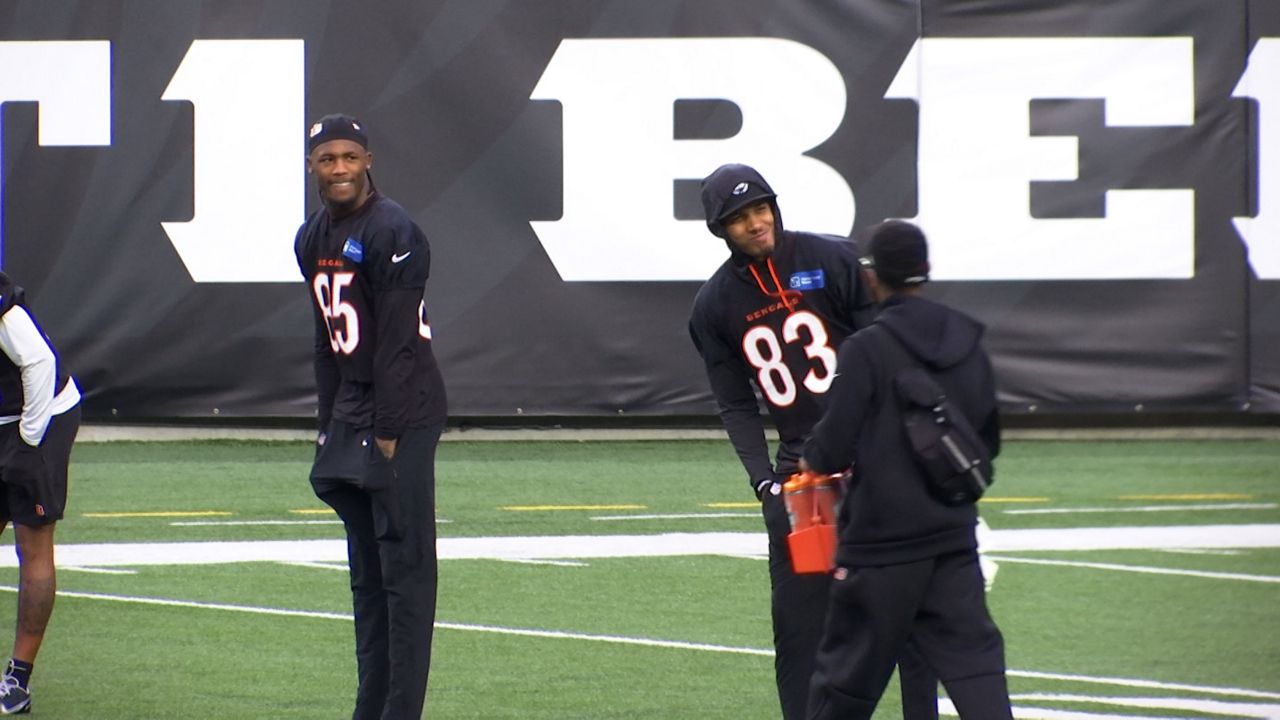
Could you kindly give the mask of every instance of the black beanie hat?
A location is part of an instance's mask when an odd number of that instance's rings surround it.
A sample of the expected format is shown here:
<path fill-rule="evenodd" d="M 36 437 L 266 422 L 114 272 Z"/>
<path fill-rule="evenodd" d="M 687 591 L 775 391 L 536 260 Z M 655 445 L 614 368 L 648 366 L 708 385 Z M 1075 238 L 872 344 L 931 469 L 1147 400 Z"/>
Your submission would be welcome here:
<path fill-rule="evenodd" d="M 358 143 L 364 148 L 368 149 L 368 138 L 362 125 L 353 117 L 341 114 L 331 114 L 323 117 L 311 125 L 308 132 L 307 152 L 309 154 L 322 144 L 335 140 L 348 140 Z"/>
<path fill-rule="evenodd" d="M 883 282 L 894 288 L 903 288 L 922 284 L 929 280 L 929 268 L 927 241 L 921 229 L 915 225 L 901 220 L 889 220 L 872 227 L 867 253 L 862 257 L 862 264 L 875 270 Z"/>

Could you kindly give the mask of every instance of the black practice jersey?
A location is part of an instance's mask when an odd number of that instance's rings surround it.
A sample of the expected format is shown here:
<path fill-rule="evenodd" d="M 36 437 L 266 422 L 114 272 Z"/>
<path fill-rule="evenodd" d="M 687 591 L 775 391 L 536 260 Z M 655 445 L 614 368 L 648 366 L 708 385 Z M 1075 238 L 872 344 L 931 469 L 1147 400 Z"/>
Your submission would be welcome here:
<path fill-rule="evenodd" d="M 781 440 L 777 459 L 780 468 L 792 469 L 810 429 L 822 416 L 824 396 L 835 377 L 837 350 L 843 339 L 870 321 L 873 306 L 862 284 L 855 246 L 848 239 L 787 231 L 777 234 L 774 251 L 768 261 L 756 262 L 737 252 L 708 279 L 695 298 L 690 323 L 691 336 L 705 363 L 707 374 L 722 420 L 753 486 L 774 476 L 754 386 L 765 403 Z"/>
<path fill-rule="evenodd" d="M 361 427 L 372 427 L 379 438 L 398 438 L 406 427 L 420 427 L 444 421 L 446 410 L 445 390 L 432 347 L 424 295 L 430 267 L 430 252 L 426 236 L 399 205 L 375 192 L 355 213 L 335 220 L 324 207 L 309 217 L 297 234 L 294 250 L 308 287 L 315 318 L 315 361 L 321 428 L 326 428 L 331 417 Z"/>

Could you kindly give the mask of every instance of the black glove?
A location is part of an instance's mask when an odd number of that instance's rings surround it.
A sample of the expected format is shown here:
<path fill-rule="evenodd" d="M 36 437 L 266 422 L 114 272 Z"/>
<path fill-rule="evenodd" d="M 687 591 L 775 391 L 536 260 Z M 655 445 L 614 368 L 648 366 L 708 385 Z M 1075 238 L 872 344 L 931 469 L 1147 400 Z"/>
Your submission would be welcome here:
<path fill-rule="evenodd" d="M 774 475 L 773 477 L 757 480 L 754 486 L 754 490 L 758 500 L 764 501 L 768 495 L 777 496 L 781 494 L 782 490 L 782 484 L 787 479 L 782 476 Z"/>

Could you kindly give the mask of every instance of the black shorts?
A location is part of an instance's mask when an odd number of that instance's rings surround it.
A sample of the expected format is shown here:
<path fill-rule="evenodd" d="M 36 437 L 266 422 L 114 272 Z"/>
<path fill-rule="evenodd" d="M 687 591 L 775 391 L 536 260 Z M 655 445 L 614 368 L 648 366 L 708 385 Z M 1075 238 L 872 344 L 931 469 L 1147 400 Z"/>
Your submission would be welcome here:
<path fill-rule="evenodd" d="M 42 461 L 42 471 L 18 473 L 11 470 L 16 452 L 22 451 L 25 441 L 20 437 L 18 421 L 0 426 L 0 521 L 30 526 L 38 526 L 53 523 L 63 518 L 67 498 L 69 461 L 72 447 L 80 425 L 81 408 L 78 404 L 70 410 L 52 417 L 44 439 L 36 451 Z"/>

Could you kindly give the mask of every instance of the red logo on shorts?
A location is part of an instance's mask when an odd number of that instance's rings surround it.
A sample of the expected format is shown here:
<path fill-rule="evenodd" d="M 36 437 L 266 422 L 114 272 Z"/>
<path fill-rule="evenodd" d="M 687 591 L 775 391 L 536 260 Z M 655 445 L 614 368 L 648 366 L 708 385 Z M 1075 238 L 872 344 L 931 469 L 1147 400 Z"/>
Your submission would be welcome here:
<path fill-rule="evenodd" d="M 38 516 L 43 517 L 45 516 L 45 510 L 42 505 L 37 503 L 35 506 L 35 511 Z"/>

